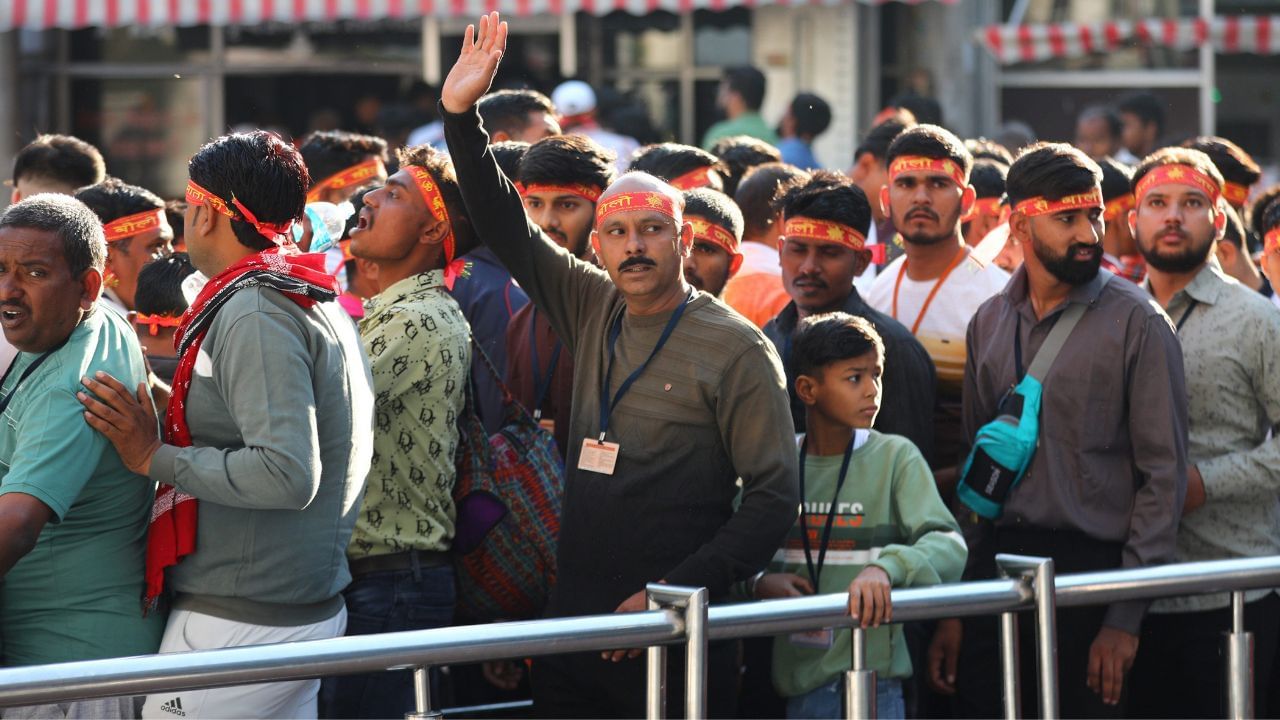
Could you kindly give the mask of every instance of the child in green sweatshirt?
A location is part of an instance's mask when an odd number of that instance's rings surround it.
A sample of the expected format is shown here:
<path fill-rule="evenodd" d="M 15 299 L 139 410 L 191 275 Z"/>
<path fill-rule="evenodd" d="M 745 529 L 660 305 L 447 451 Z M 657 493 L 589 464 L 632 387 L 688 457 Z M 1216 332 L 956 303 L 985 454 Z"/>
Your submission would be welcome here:
<path fill-rule="evenodd" d="M 806 406 L 807 435 L 799 438 L 801 514 L 769 568 L 751 587 L 758 600 L 848 591 L 851 615 L 867 629 L 867 662 L 878 675 L 877 698 L 879 718 L 904 717 L 901 681 L 913 672 L 900 625 L 888 625 L 891 619 L 890 589 L 959 581 L 968 553 L 955 521 L 938 494 L 929 466 L 917 448 L 907 439 L 870 430 L 880 406 L 884 348 L 880 337 L 867 320 L 840 312 L 809 317 L 798 326 L 791 352 L 797 394 Z M 788 718 L 844 718 L 840 682 L 850 663 L 850 631 L 830 629 L 775 638 L 772 673 L 776 689 L 788 699 Z"/>

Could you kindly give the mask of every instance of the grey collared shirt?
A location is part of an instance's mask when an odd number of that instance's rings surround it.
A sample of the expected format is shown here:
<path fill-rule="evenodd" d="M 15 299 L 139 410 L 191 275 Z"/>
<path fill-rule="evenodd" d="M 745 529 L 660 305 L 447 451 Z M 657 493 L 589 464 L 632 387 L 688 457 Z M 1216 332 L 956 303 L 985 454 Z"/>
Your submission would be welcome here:
<path fill-rule="evenodd" d="M 1122 543 L 1122 567 L 1139 567 L 1173 561 L 1175 537 L 1185 493 L 1187 460 L 1187 409 L 1182 354 L 1171 322 L 1154 300 L 1137 286 L 1113 279 L 1104 285 L 1100 277 L 1073 289 L 1066 302 L 1038 320 L 1029 299 L 1026 269 L 1018 268 L 1006 289 L 979 308 L 968 328 L 963 410 L 965 442 L 969 446 L 979 428 L 996 417 L 999 401 L 1018 381 L 1014 334 L 1019 336 L 1025 369 L 1069 302 L 1090 304 L 1044 379 L 1038 447 L 1028 472 L 1009 497 L 997 525 L 1077 531 L 1095 539 Z M 1103 624 L 1133 633 L 1138 630 L 1146 603 L 1120 603 L 1110 607 Z M 977 549 L 970 553 L 971 564 L 982 553 Z"/>
<path fill-rule="evenodd" d="M 1179 322 L 1189 402 L 1189 462 L 1198 468 L 1204 480 L 1206 504 L 1182 518 L 1177 537 L 1177 561 L 1182 562 L 1280 554 L 1280 436 L 1280 317 L 1280 312 L 1264 297 L 1225 275 L 1213 257 L 1186 288 L 1174 294 L 1166 309 L 1170 317 Z M 1153 612 L 1199 611 L 1224 607 L 1230 603 L 1227 593 L 1164 599 L 1152 604 Z M 1246 600 L 1261 598 L 1271 590 L 1247 592 Z"/>

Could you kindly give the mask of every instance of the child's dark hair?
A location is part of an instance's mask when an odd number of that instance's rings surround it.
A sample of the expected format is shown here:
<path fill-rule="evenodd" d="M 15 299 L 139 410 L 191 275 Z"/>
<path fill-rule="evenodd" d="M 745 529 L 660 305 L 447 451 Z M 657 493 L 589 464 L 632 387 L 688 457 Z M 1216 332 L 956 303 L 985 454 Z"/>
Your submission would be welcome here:
<path fill-rule="evenodd" d="M 868 320 L 843 312 L 833 312 L 807 317 L 799 323 L 793 337 L 790 361 L 793 376 L 807 375 L 813 377 L 824 367 L 833 363 L 862 356 L 874 351 L 880 363 L 884 364 L 885 350 L 882 338 Z"/>
<path fill-rule="evenodd" d="M 187 308 L 188 304 L 182 291 L 182 282 L 195 271 L 187 253 L 174 253 L 150 262 L 143 266 L 138 275 L 134 309 L 140 314 L 168 316 L 180 316 Z"/>

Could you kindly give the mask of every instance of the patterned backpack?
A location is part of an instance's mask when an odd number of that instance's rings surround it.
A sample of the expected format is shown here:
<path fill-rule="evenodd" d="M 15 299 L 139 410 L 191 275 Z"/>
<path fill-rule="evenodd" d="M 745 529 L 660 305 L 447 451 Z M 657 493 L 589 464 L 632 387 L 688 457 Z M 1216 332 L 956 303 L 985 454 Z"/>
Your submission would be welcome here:
<path fill-rule="evenodd" d="M 484 622 L 537 618 L 541 615 L 556 577 L 556 552 L 564 484 L 564 467 L 552 435 L 538 425 L 503 383 L 500 375 L 473 337 L 472 350 L 480 355 L 504 395 L 505 421 L 500 431 L 489 437 L 476 414 L 471 383 L 467 383 L 466 407 L 459 419 L 460 440 L 456 459 L 457 477 L 455 485 L 456 530 L 452 548 L 457 576 L 457 616 L 461 621 Z"/>

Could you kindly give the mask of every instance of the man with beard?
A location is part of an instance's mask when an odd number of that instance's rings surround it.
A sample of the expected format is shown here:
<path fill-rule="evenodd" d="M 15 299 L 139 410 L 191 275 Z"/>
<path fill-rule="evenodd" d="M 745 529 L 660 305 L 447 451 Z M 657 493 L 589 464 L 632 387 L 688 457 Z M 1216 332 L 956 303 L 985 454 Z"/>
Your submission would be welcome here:
<path fill-rule="evenodd" d="M 694 288 L 708 293 L 717 298 L 721 297 L 726 284 L 741 266 L 743 257 L 739 250 L 743 232 L 743 215 L 732 200 L 723 194 L 706 188 L 684 191 L 686 218 L 693 228 L 693 247 L 684 262 L 684 274 Z"/>
<path fill-rule="evenodd" d="M 1228 139 L 1214 136 L 1200 136 L 1186 141 L 1183 146 L 1204 152 L 1223 176 L 1223 200 L 1244 218 L 1251 187 L 1261 179 L 1261 169 L 1253 158 L 1242 148 Z M 1250 254 L 1248 244 L 1240 240 L 1229 231 L 1217 241 L 1215 252 L 1218 261 L 1224 272 L 1255 291 L 1266 292 L 1263 277 Z"/>
<path fill-rule="evenodd" d="M 1036 144 L 1022 153 L 1007 174 L 1007 192 L 1012 205 L 1011 232 L 1028 251 L 1005 290 L 982 305 L 968 327 L 963 410 L 966 443 L 1000 413 L 1001 399 L 1017 384 L 1068 305 L 1081 302 L 1088 306 L 1044 378 L 1037 448 L 1024 478 L 1007 494 L 1000 519 L 982 523 L 965 508 L 960 520 L 969 526 L 970 558 L 965 579 L 993 577 L 995 553 L 1012 553 L 1053 558 L 1059 574 L 1146 566 L 1173 561 L 1177 526 L 1186 486 L 1187 405 L 1181 353 L 1171 322 L 1139 288 L 1100 271 L 1103 206 L 1098 165 L 1078 150 L 1065 144 Z M 1062 717 L 1120 717 L 1125 675 L 1134 660 L 1146 601 L 1059 610 L 1057 628 Z M 929 653 L 930 683 L 944 692 L 959 692 L 961 713 L 968 717 L 995 717 L 1001 713 L 995 618 L 973 618 L 941 622 Z M 1034 679 L 1034 653 L 1023 652 L 1022 678 Z M 1022 623 L 1021 647 L 1032 647 L 1032 623 Z M 1023 687 L 1024 714 L 1038 695 L 1032 687 Z M 958 670 L 955 657 L 964 639 Z"/>
<path fill-rule="evenodd" d="M 1273 358 L 1280 341 L 1280 316 L 1265 298 L 1226 275 L 1212 255 L 1214 244 L 1222 239 L 1227 221 L 1222 177 L 1208 155 L 1196 150 L 1166 147 L 1143 160 L 1133 176 L 1137 206 L 1127 217 L 1148 267 L 1147 288 L 1175 322 L 1184 360 L 1188 399 L 1189 431 L 1187 493 L 1177 537 L 1177 562 L 1184 562 L 1280 554 L 1280 506 L 1275 501 L 1280 485 L 1280 438 L 1268 435 L 1280 426 L 1280 366 Z M 1156 600 L 1143 627 L 1141 649 L 1134 671 L 1131 709 L 1141 717 L 1220 716 L 1224 715 L 1222 633 L 1231 627 L 1229 595 L 1221 593 Z M 1269 678 L 1280 625 L 1280 599 L 1271 589 L 1246 592 L 1245 626 L 1254 636 L 1256 677 Z M 1265 692 L 1257 698 L 1258 717 L 1268 717 Z"/>
<path fill-rule="evenodd" d="M 558 245 L 580 260 L 592 263 L 592 250 L 589 242 L 598 198 L 614 179 L 615 158 L 610 152 L 582 134 L 546 138 L 532 145 L 522 158 L 514 176 L 528 218 Z M 510 387 L 515 396 L 555 438 L 563 458 L 569 449 L 569 420 L 574 380 L 574 360 L 551 325 L 547 314 L 528 304 L 514 314 L 506 330 L 507 357 L 506 368 Z"/>
<path fill-rule="evenodd" d="M 961 387 L 965 364 L 965 330 L 980 305 L 1003 288 L 1010 276 L 996 265 L 982 265 L 972 255 L 961 234 L 961 220 L 976 203 L 975 190 L 968 182 L 973 160 L 960 138 L 935 125 L 918 125 L 899 134 L 887 151 L 888 176 L 886 185 L 879 190 L 878 200 L 904 240 L 905 253 L 881 270 L 868 295 L 868 304 L 905 325 L 926 349 L 937 370 L 937 405 L 933 412 L 934 452 L 930 458 L 941 496 L 948 501 L 955 486 L 955 465 L 961 461 Z"/>
<path fill-rule="evenodd" d="M 731 585 L 762 570 L 795 519 L 797 460 L 780 363 L 761 333 L 729 308 L 690 288 L 683 278 L 683 260 L 693 240 L 678 191 L 652 176 L 634 171 L 616 180 L 600 195 L 590 240 L 603 269 L 579 260 L 523 217 L 520 196 L 495 163 L 474 104 L 491 84 L 506 46 L 507 29 L 495 11 L 465 33 L 461 55 L 442 86 L 441 103 L 445 132 L 463 197 L 477 229 L 550 322 L 576 361 L 556 583 L 546 613 L 553 617 L 644 610 L 646 583 L 658 582 L 707 588 L 714 603 L 726 598 Z M 540 659 L 533 669 L 536 714 L 542 717 L 639 717 L 643 712 L 644 665 L 634 661 L 643 651 L 621 649 Z M 713 716 L 730 715 L 739 675 L 737 643 L 712 643 L 707 652 L 708 711 Z M 681 662 L 673 656 L 669 675 L 671 703 L 678 707 L 683 695 Z"/>
<path fill-rule="evenodd" d="M 778 350 L 790 371 L 790 341 L 800 319 L 837 310 L 869 320 L 884 341 L 886 356 L 894 359 L 886 364 L 883 379 L 883 398 L 875 429 L 884 433 L 903 435 L 912 441 L 927 459 L 933 451 L 934 368 L 924 348 L 903 325 L 865 303 L 852 281 L 870 262 L 871 252 L 866 246 L 865 234 L 871 225 L 871 208 L 861 190 L 842 174 L 819 170 L 806 182 L 791 188 L 779 203 L 785 220 L 779 250 L 783 283 L 792 300 L 763 330 Z M 795 377 L 788 375 L 788 387 L 791 394 L 793 420 L 799 432 L 805 431 L 805 409 L 795 392 Z M 817 230 L 833 223 L 854 233 L 825 235 Z"/>

